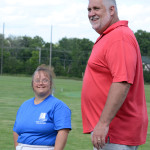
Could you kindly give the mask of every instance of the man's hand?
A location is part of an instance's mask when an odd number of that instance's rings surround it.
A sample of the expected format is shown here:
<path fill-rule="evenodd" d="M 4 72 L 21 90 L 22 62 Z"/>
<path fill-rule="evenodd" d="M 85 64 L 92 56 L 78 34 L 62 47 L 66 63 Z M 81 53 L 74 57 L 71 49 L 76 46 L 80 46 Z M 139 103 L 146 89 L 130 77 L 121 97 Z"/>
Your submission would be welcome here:
<path fill-rule="evenodd" d="M 112 83 L 112 84 L 109 91 L 107 98 L 107 100 L 101 115 L 99 121 L 95 127 L 93 131 L 92 142 L 95 148 L 96 147 L 98 149 L 103 147 L 105 144 L 105 140 L 106 136 L 108 133 L 109 129 L 109 125 L 122 105 L 124 102 L 130 88 L 130 84 L 125 82 L 120 82 L 116 83 Z"/>
<path fill-rule="evenodd" d="M 92 139 L 92 143 L 94 147 L 98 149 L 98 150 L 104 146 L 105 146 L 105 139 L 107 134 L 109 130 L 109 126 L 107 126 L 107 125 L 102 123 L 99 121 L 95 127 L 93 131 Z"/>

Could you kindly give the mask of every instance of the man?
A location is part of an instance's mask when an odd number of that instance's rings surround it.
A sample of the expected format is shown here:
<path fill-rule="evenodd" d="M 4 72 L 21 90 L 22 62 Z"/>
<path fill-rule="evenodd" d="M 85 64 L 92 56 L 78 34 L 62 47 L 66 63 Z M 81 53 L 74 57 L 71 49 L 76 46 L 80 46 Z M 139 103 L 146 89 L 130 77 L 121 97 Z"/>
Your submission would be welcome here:
<path fill-rule="evenodd" d="M 92 133 L 92 143 L 95 150 L 102 148 L 102 150 L 136 150 L 138 146 L 145 143 L 147 134 L 148 120 L 145 96 L 144 87 L 142 64 L 140 50 L 136 39 L 133 32 L 128 28 L 128 21 L 119 21 L 116 4 L 115 0 L 89 0 L 88 11 L 88 17 L 93 29 L 100 35 L 93 47 L 90 58 L 89 58 L 85 72 L 83 82 L 81 98 L 82 115 L 83 125 L 83 133 Z"/>

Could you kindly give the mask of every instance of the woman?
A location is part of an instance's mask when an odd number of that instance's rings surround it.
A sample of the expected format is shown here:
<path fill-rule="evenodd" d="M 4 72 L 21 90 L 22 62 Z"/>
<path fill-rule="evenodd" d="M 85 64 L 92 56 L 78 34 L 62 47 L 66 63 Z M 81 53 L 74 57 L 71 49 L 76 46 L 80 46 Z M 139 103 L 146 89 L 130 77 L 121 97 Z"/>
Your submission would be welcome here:
<path fill-rule="evenodd" d="M 24 102 L 20 107 L 17 113 L 16 119 L 13 130 L 14 144 L 16 148 L 16 150 L 51 150 L 63 150 L 65 146 L 67 140 L 68 134 L 71 129 L 71 112 L 67 105 L 58 99 L 53 96 L 52 95 L 52 76 L 53 72 L 52 69 L 44 65 L 40 65 L 36 70 L 33 75 L 32 80 L 32 87 L 35 95 L 36 96 Z"/>

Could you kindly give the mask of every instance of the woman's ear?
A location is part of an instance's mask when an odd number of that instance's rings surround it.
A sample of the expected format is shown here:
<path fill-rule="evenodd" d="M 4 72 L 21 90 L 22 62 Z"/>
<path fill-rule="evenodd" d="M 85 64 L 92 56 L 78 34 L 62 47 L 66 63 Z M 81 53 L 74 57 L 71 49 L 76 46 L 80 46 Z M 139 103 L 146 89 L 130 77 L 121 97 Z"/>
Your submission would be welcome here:
<path fill-rule="evenodd" d="M 52 89 L 52 81 L 50 79 L 50 89 Z"/>

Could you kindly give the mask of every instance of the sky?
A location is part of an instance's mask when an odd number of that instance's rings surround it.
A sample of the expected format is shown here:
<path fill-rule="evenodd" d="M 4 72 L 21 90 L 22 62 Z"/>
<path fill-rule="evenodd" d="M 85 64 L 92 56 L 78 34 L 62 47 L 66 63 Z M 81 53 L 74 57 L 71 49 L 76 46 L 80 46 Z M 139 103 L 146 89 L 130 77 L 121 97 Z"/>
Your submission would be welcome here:
<path fill-rule="evenodd" d="M 28 36 L 32 37 L 38 36 L 42 37 L 45 42 L 49 42 L 56 43 L 64 37 L 69 38 L 79 38 L 81 39 L 86 38 L 94 42 L 95 42 L 99 35 L 92 28 L 89 22 L 87 15 L 88 0 L 2 0 L 0 3 L 0 33 L 3 34 L 3 24 L 4 26 L 4 30 L 5 38 L 11 35 L 16 36 Z M 117 0 L 118 11 L 119 19 L 122 20 L 129 20 L 129 27 L 135 32 L 140 29 L 145 31 L 150 32 L 150 4 L 149 0 Z M 52 38 L 50 37 L 52 32 Z"/>

